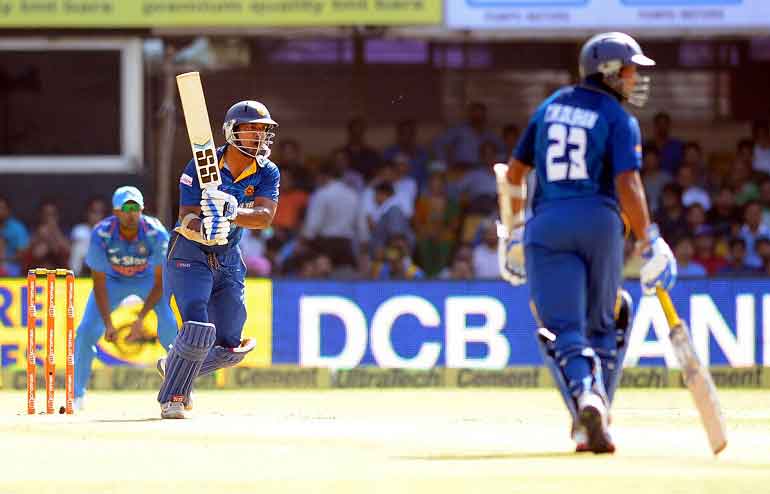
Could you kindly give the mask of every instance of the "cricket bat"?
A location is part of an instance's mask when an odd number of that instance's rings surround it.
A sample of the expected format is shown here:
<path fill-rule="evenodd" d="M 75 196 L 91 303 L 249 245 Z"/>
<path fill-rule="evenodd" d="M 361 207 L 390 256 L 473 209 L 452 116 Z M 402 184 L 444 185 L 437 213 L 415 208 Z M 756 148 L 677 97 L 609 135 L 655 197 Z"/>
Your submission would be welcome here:
<path fill-rule="evenodd" d="M 216 188 L 221 184 L 221 180 L 213 137 L 199 72 L 189 72 L 175 76 L 183 109 L 186 125 L 195 163 L 197 177 L 201 188 Z"/>
<path fill-rule="evenodd" d="M 661 287 L 656 287 L 656 293 L 667 320 L 670 329 L 669 338 L 681 367 L 684 381 L 692 396 L 707 435 L 712 450 L 715 455 L 723 451 L 727 444 L 726 429 L 717 394 L 715 385 L 708 369 L 703 366 L 694 350 L 686 325 L 678 316 L 667 291 Z"/>
<path fill-rule="evenodd" d="M 507 178 L 508 165 L 504 163 L 496 163 L 493 168 L 495 174 L 498 194 L 498 204 L 500 211 L 500 216 L 501 222 L 505 227 L 509 234 L 515 225 L 515 220 L 512 212 L 511 199 L 509 192 L 509 184 Z"/>

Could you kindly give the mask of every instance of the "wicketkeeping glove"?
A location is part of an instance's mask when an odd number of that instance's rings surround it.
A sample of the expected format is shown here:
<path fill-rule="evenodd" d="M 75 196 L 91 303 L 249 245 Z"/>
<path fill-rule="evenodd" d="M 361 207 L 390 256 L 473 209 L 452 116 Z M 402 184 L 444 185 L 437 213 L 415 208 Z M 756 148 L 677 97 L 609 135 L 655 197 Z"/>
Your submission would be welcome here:
<path fill-rule="evenodd" d="M 657 285 L 669 291 L 675 285 L 677 274 L 677 265 L 676 260 L 669 246 L 660 235 L 657 225 L 654 224 L 649 227 L 647 231 L 649 242 L 642 250 L 642 257 L 645 261 L 640 270 L 640 281 L 643 292 L 647 295 L 654 295 Z"/>
<path fill-rule="evenodd" d="M 237 216 L 238 203 L 235 197 L 225 192 L 214 189 L 207 188 L 202 191 L 200 204 L 203 215 L 207 217 L 221 217 L 233 222 Z"/>

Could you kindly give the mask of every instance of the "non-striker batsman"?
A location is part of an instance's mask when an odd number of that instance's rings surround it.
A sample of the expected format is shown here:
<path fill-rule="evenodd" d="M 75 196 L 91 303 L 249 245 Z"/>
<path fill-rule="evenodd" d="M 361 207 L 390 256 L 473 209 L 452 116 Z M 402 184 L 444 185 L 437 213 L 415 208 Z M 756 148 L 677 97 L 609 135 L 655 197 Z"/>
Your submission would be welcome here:
<path fill-rule="evenodd" d="M 623 101 L 640 107 L 646 101 L 649 81 L 638 74 L 638 68 L 655 65 L 633 38 L 621 32 L 594 35 L 582 48 L 579 61 L 581 80 L 577 85 L 563 87 L 538 106 L 509 162 L 507 176 L 514 215 L 523 207 L 526 175 L 534 168 L 537 177 L 531 218 L 523 225 L 501 232 L 508 244 L 504 276 L 514 284 L 528 278 L 534 315 L 540 327 L 537 339 L 573 419 L 573 437 L 578 444 L 578 451 L 613 452 L 615 447 L 608 429 L 610 403 L 621 374 L 626 341 L 616 322 L 616 306 L 628 303 L 626 297 L 618 298 L 622 275 L 625 215 L 645 261 L 640 273 L 643 292 L 653 294 L 656 286 L 672 287 L 676 279 L 676 264 L 671 250 L 650 221 L 639 171 L 641 164 L 641 139 L 638 121 L 623 108 Z M 524 245 L 524 263 L 517 254 Z"/>
<path fill-rule="evenodd" d="M 190 393 L 195 377 L 237 364 L 255 347 L 256 341 L 240 339 L 247 314 L 244 299 L 244 280 L 246 271 L 238 245 L 242 235 L 242 228 L 261 229 L 270 226 L 276 210 L 279 192 L 279 169 L 268 157 L 278 125 L 262 103 L 255 101 L 240 101 L 226 112 L 223 128 L 227 144 L 216 150 L 222 183 L 218 189 L 201 188 L 195 169 L 195 160 L 189 162 L 180 178 L 180 205 L 177 225 L 171 239 L 167 260 L 166 285 L 173 296 L 183 321 L 183 326 L 166 359 L 159 362 L 159 368 L 165 377 L 158 395 L 162 418 L 184 418 L 185 408 L 190 408 Z"/>

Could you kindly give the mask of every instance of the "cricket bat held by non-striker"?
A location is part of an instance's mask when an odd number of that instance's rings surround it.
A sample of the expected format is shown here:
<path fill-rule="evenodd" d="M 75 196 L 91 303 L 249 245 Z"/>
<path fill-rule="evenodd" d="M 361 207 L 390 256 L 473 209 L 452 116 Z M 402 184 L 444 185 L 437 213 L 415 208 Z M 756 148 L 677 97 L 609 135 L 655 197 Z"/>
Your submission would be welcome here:
<path fill-rule="evenodd" d="M 692 396 L 708 437 L 711 449 L 715 455 L 722 451 L 727 445 L 726 427 L 719 402 L 715 385 L 708 369 L 700 361 L 695 351 L 685 324 L 678 316 L 667 291 L 659 286 L 656 293 L 669 325 L 670 331 L 669 337 L 676 356 L 680 364 L 684 381 Z"/>
<path fill-rule="evenodd" d="M 215 147 L 199 72 L 189 72 L 176 76 L 177 84 L 183 109 L 187 129 L 196 166 L 197 177 L 201 188 L 217 188 L 221 183 Z"/>

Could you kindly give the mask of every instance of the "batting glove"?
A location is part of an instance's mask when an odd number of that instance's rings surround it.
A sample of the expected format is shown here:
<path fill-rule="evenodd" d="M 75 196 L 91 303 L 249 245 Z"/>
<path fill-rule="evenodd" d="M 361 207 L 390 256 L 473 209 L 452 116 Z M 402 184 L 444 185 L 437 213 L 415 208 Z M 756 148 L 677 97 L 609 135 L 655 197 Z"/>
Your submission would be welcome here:
<path fill-rule="evenodd" d="M 207 217 L 221 217 L 233 222 L 237 216 L 238 203 L 235 197 L 225 192 L 214 189 L 207 188 L 203 190 L 200 203 L 203 215 Z"/>
<path fill-rule="evenodd" d="M 205 216 L 201 221 L 201 234 L 206 241 L 219 245 L 226 245 L 228 242 L 228 235 L 230 231 L 230 221 L 223 217 L 219 216 Z"/>
<path fill-rule="evenodd" d="M 498 247 L 498 261 L 501 277 L 513 285 L 516 286 L 526 283 L 526 272 L 524 263 L 523 246 L 523 238 L 524 226 L 519 226 L 509 233 L 506 228 L 499 220 L 497 223 Z"/>
<path fill-rule="evenodd" d="M 643 292 L 647 295 L 651 295 L 655 294 L 656 287 L 659 286 L 669 291 L 675 285 L 677 274 L 677 265 L 676 260 L 669 246 L 660 235 L 657 225 L 653 224 L 647 230 L 649 241 L 647 245 L 643 247 L 642 253 L 642 257 L 645 261 L 640 270 L 640 281 Z"/>

